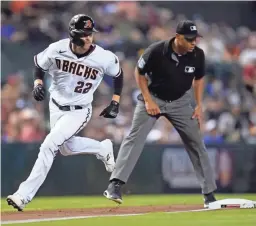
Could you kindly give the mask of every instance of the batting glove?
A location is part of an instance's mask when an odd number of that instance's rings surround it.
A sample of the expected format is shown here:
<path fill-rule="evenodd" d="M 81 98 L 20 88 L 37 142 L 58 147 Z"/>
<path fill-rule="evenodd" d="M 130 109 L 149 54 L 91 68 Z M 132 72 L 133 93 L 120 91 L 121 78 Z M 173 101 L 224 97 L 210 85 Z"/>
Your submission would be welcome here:
<path fill-rule="evenodd" d="M 100 116 L 102 116 L 106 118 L 116 118 L 119 111 L 119 103 L 115 101 L 112 100 L 109 106 L 104 109 L 100 114 Z"/>
<path fill-rule="evenodd" d="M 35 86 L 32 93 L 34 98 L 36 101 L 40 101 L 44 100 L 45 94 L 45 90 L 43 86 L 44 85 L 39 84 Z"/>

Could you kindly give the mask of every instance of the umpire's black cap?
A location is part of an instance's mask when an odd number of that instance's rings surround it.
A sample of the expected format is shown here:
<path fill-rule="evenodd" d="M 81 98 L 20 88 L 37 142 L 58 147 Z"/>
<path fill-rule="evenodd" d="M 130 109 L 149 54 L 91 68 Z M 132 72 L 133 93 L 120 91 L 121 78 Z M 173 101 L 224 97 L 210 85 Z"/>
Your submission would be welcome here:
<path fill-rule="evenodd" d="M 177 27 L 176 29 L 176 33 L 179 34 L 186 36 L 184 37 L 187 38 L 192 39 L 198 37 L 203 37 L 198 33 L 197 28 L 194 22 L 189 20 L 185 20 L 180 22 L 179 22 Z"/>

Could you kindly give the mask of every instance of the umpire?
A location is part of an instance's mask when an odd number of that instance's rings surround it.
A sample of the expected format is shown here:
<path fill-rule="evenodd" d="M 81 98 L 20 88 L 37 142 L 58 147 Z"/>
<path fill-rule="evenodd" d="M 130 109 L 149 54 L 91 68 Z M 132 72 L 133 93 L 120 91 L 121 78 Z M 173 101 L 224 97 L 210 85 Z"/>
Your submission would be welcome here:
<path fill-rule="evenodd" d="M 186 20 L 178 24 L 175 37 L 165 41 L 161 41 L 154 43 L 147 48 L 139 60 L 135 69 L 135 75 L 136 81 L 141 91 L 135 111 L 130 132 L 121 145 L 116 162 L 116 166 L 111 176 L 108 188 L 104 193 L 105 197 L 120 204 L 122 203 L 121 186 L 126 183 L 143 149 L 148 134 L 160 116 L 164 116 L 171 122 L 178 132 L 183 141 L 184 145 L 191 160 L 204 195 L 204 206 L 207 207 L 210 202 L 216 201 L 213 193 L 217 188 L 215 182 L 214 173 L 211 167 L 204 143 L 200 131 L 200 127 L 202 112 L 202 100 L 204 88 L 205 60 L 204 51 L 196 46 L 196 41 L 197 37 L 203 37 L 198 34 L 196 25 L 192 21 Z M 193 82 L 196 105 L 194 110 L 191 104 L 191 96 L 189 91 L 191 88 Z"/>

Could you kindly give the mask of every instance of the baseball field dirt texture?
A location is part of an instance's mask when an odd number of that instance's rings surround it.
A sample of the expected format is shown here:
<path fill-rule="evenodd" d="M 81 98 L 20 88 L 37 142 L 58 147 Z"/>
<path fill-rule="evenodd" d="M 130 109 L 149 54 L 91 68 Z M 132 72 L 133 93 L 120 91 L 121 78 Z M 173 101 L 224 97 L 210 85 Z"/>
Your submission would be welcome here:
<path fill-rule="evenodd" d="M 123 197 L 124 201 L 123 205 L 118 205 L 113 202 L 108 200 L 102 196 L 50 197 L 35 197 L 33 201 L 27 205 L 23 212 L 19 212 L 8 206 L 4 198 L 1 199 L 1 224 L 5 225 L 36 226 L 64 226 L 69 225 L 80 226 L 84 225 L 103 226 L 109 225 L 114 226 L 129 226 L 133 225 L 148 226 L 165 226 L 169 225 L 176 226 L 190 226 L 194 225 L 199 226 L 252 226 L 256 225 L 256 209 L 232 209 L 210 210 L 204 209 L 201 195 L 180 195 L 128 195 Z M 252 200 L 256 200 L 256 194 L 216 194 L 217 199 L 234 198 L 240 198 Z"/>

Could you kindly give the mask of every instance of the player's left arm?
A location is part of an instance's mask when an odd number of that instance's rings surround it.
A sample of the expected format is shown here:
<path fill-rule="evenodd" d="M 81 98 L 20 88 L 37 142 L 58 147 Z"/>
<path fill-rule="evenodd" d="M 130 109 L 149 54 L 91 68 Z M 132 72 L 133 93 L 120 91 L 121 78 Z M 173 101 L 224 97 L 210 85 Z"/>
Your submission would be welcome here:
<path fill-rule="evenodd" d="M 192 118 L 197 118 L 200 126 L 202 122 L 203 113 L 202 115 L 202 104 L 204 89 L 204 84 L 205 66 L 205 56 L 203 50 L 200 49 L 198 52 L 198 61 L 195 72 L 195 78 L 193 82 L 193 86 L 195 99 L 196 103 L 196 107 L 194 112 Z"/>
<path fill-rule="evenodd" d="M 106 118 L 116 118 L 117 115 L 119 111 L 119 104 L 123 86 L 123 71 L 121 67 L 117 56 L 112 53 L 111 56 L 111 58 L 109 66 L 107 67 L 106 74 L 113 77 L 113 86 L 114 90 L 111 103 L 110 104 L 110 105 L 101 112 L 100 116 L 102 116 Z"/>

